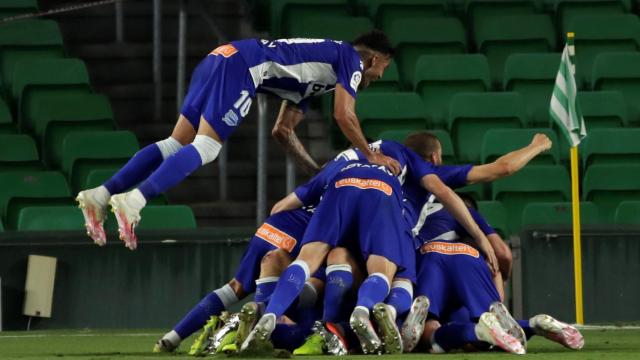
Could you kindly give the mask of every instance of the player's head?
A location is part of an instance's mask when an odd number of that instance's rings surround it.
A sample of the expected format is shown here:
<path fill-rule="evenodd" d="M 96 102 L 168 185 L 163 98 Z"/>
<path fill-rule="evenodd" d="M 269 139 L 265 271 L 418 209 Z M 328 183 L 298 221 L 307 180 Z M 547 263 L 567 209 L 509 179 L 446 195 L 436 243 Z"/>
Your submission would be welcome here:
<path fill-rule="evenodd" d="M 404 142 L 405 145 L 425 160 L 437 165 L 442 165 L 442 148 L 439 140 L 434 134 L 424 131 L 420 132 L 415 132 L 408 135 Z"/>
<path fill-rule="evenodd" d="M 388 38 L 385 33 L 379 30 L 372 30 L 372 31 L 362 34 L 351 43 L 359 54 L 363 64 L 363 78 L 358 88 L 366 88 L 372 81 L 376 81 L 382 77 L 385 70 L 388 66 L 394 54 L 394 50 Z"/>
<path fill-rule="evenodd" d="M 467 193 L 456 192 L 463 201 L 467 207 L 475 210 L 479 209 L 476 201 L 472 196 Z"/>

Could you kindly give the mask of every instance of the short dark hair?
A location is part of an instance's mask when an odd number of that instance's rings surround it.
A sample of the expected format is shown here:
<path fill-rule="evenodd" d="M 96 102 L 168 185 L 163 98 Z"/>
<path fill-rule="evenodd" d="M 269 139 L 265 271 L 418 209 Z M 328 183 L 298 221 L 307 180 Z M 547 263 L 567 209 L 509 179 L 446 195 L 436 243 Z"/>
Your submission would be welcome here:
<path fill-rule="evenodd" d="M 410 133 L 406 138 L 404 142 L 405 146 L 406 146 L 417 154 L 424 159 L 429 159 L 432 154 L 436 152 L 439 146 L 439 139 L 432 133 L 424 131 Z"/>
<path fill-rule="evenodd" d="M 472 208 L 477 211 L 478 210 L 478 206 L 477 202 L 474 197 L 469 194 L 470 193 L 456 192 L 463 201 L 467 207 Z"/>
<path fill-rule="evenodd" d="M 395 54 L 395 51 L 391 44 L 389 39 L 384 32 L 380 30 L 374 29 L 357 37 L 352 43 L 353 46 L 363 46 L 391 57 Z"/>

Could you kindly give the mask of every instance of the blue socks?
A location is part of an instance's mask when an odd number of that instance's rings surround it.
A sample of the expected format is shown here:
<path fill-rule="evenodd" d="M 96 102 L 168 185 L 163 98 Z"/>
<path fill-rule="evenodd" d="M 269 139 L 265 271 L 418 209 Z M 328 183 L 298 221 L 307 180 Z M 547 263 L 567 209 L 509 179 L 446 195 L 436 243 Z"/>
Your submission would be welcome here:
<path fill-rule="evenodd" d="M 271 299 L 265 311 L 265 314 L 273 313 L 278 318 L 284 314 L 289 307 L 299 295 L 301 293 L 306 281 L 310 276 L 310 272 L 307 263 L 301 260 L 296 260 L 282 273 L 276 287 Z"/>
<path fill-rule="evenodd" d="M 271 336 L 271 340 L 275 348 L 286 349 L 292 351 L 302 345 L 305 341 L 306 337 L 310 334 L 311 330 L 310 326 L 304 326 L 288 324 L 277 324 L 276 327 Z"/>
<path fill-rule="evenodd" d="M 225 306 L 219 296 L 214 291 L 203 298 L 173 329 L 177 332 L 181 339 L 184 339 L 203 327 L 212 315 L 218 315 L 225 310 Z"/>
<path fill-rule="evenodd" d="M 385 303 L 395 308 L 396 312 L 396 321 L 399 327 L 401 325 L 402 321 L 406 316 L 410 310 L 413 299 L 413 288 L 411 283 L 406 281 L 394 281 L 391 288 L 389 295 L 385 301 Z"/>
<path fill-rule="evenodd" d="M 531 327 L 529 321 L 530 320 L 517 320 L 518 324 L 521 326 L 525 333 L 525 335 L 527 339 L 528 340 L 535 335 L 535 333 Z"/>
<path fill-rule="evenodd" d="M 163 161 L 163 155 L 158 145 L 155 143 L 147 146 L 140 150 L 128 161 L 126 165 L 122 168 L 110 179 L 103 184 L 111 194 L 118 194 L 123 192 L 147 178 Z"/>
<path fill-rule="evenodd" d="M 200 155 L 193 144 L 184 147 L 172 156 L 168 157 L 138 188 L 147 200 L 159 195 L 168 189 L 176 185 L 186 178 L 190 174 L 202 166 L 202 160 Z"/>
<path fill-rule="evenodd" d="M 435 351 L 441 350 L 448 351 L 455 349 L 459 349 L 467 344 L 479 341 L 475 333 L 475 328 L 476 324 L 471 322 L 462 323 L 460 322 L 453 322 L 444 325 L 437 329 L 433 337 L 434 342 L 431 344 Z"/>
<path fill-rule="evenodd" d="M 254 302 L 261 302 L 267 304 L 271 298 L 274 291 L 279 278 L 277 277 L 267 277 L 256 280 L 256 289 L 254 297 Z"/>
<path fill-rule="evenodd" d="M 381 273 L 373 273 L 366 278 L 366 279 L 362 284 L 358 292 L 358 300 L 356 306 L 361 306 L 371 310 L 376 303 L 384 301 L 390 291 L 389 281 L 385 275 Z"/>
<path fill-rule="evenodd" d="M 329 265 L 326 270 L 327 277 L 325 285 L 324 296 L 324 307 L 323 320 L 329 322 L 337 322 L 341 320 L 346 316 L 345 311 L 348 311 L 344 305 L 346 294 L 351 290 L 353 283 L 353 276 L 351 266 L 346 264 L 342 264 L 340 265 Z"/>

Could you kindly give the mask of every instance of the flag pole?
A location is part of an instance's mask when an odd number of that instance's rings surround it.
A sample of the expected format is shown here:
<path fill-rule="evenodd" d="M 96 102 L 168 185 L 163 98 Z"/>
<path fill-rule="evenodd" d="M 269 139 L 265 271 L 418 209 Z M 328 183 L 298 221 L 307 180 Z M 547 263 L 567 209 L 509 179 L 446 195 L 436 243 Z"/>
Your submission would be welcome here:
<path fill-rule="evenodd" d="M 576 323 L 580 325 L 584 325 L 583 308 L 583 292 L 582 269 L 581 233 L 579 187 L 578 158 L 578 147 L 574 146 L 570 148 L 571 170 L 572 194 L 573 240 L 574 274 Z M 567 43 L 569 47 L 569 54 L 572 64 L 575 64 L 573 57 L 575 56 L 574 43 L 574 33 L 570 31 L 567 35 Z M 573 75 L 575 75 L 575 67 L 571 66 Z"/>

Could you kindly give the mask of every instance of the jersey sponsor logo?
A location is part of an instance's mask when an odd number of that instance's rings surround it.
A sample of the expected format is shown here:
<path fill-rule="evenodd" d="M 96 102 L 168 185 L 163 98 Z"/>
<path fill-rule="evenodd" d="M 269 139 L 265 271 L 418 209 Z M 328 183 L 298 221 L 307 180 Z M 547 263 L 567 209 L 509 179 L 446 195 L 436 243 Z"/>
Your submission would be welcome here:
<path fill-rule="evenodd" d="M 275 227 L 265 222 L 256 232 L 256 236 L 275 246 L 288 252 L 291 252 L 295 246 L 297 242 L 297 240 L 291 236 Z"/>
<path fill-rule="evenodd" d="M 227 59 L 239 51 L 231 44 L 227 44 L 225 45 L 219 46 L 210 53 L 212 55 L 221 55 Z"/>
<path fill-rule="evenodd" d="M 238 115 L 231 109 L 225 114 L 225 115 L 222 119 L 223 122 L 229 126 L 237 126 L 239 119 Z"/>
<path fill-rule="evenodd" d="M 393 193 L 392 187 L 386 183 L 380 180 L 374 179 L 350 178 L 346 178 L 339 180 L 335 183 L 335 187 L 337 188 L 349 186 L 354 187 L 365 190 L 368 189 L 373 189 L 378 190 L 389 196 Z"/>
<path fill-rule="evenodd" d="M 350 83 L 351 88 L 355 91 L 357 91 L 362 78 L 362 73 L 359 71 L 357 71 L 353 73 L 351 78 Z"/>
<path fill-rule="evenodd" d="M 437 253 L 445 255 L 466 255 L 471 256 L 475 258 L 479 258 L 479 251 L 476 249 L 466 244 L 462 243 L 454 242 L 456 243 L 448 242 L 430 242 L 423 245 L 420 249 L 421 254 L 432 253 Z"/>

